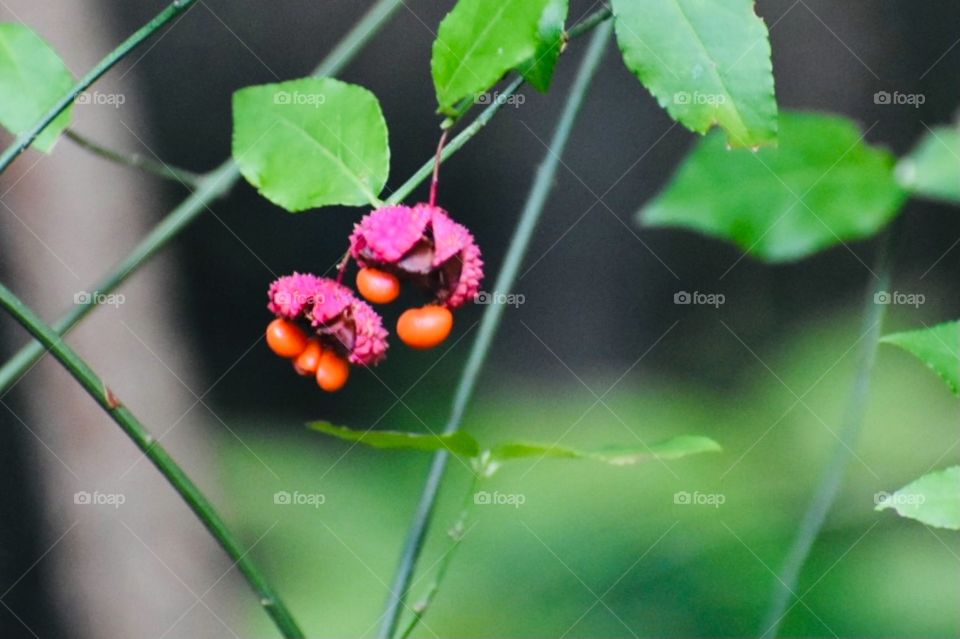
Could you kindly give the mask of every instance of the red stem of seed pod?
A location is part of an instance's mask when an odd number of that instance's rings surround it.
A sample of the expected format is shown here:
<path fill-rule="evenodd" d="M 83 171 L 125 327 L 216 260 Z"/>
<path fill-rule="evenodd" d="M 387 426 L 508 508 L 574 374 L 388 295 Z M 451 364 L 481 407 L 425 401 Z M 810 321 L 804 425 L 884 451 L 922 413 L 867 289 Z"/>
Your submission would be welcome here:
<path fill-rule="evenodd" d="M 429 206 L 436 206 L 438 192 L 439 172 L 441 161 L 442 152 L 446 143 L 448 137 L 449 129 L 444 129 L 439 141 L 435 158 L 432 180 L 430 189 Z"/>
<path fill-rule="evenodd" d="M 350 258 L 350 250 L 349 247 L 341 259 L 337 267 L 337 277 L 336 281 L 338 284 L 342 284 Z"/>

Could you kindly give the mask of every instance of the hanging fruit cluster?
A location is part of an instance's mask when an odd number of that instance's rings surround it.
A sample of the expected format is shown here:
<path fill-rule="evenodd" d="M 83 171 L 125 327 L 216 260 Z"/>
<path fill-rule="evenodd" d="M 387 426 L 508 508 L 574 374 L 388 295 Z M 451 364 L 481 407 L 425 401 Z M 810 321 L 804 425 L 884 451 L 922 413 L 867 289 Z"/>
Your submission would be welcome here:
<path fill-rule="evenodd" d="M 400 205 L 385 206 L 366 215 L 355 227 L 350 239 L 349 251 L 341 267 L 338 280 L 298 273 L 282 277 L 271 284 L 268 293 L 268 308 L 276 317 L 267 328 L 267 344 L 278 355 L 292 360 L 294 369 L 303 376 L 314 375 L 320 388 L 331 393 L 340 389 L 347 383 L 351 365 L 374 366 L 384 359 L 388 346 L 388 335 L 381 316 L 367 303 L 388 304 L 396 300 L 404 281 L 426 291 L 432 300 L 426 305 L 404 311 L 397 321 L 396 332 L 402 342 L 413 349 L 431 349 L 444 342 L 453 329 L 453 312 L 476 297 L 483 277 L 483 263 L 473 235 L 440 207 L 430 204 L 419 204 L 412 207 Z M 357 290 L 366 302 L 358 298 L 353 291 L 340 283 L 351 258 L 359 268 L 356 279 Z"/>

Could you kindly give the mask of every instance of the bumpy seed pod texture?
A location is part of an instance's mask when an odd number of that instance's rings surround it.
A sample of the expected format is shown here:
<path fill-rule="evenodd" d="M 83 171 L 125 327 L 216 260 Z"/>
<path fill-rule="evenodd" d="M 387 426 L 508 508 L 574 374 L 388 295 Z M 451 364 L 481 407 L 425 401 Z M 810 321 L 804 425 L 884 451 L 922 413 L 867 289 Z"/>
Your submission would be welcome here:
<path fill-rule="evenodd" d="M 451 309 L 456 309 L 473 299 L 479 290 L 483 275 L 483 264 L 480 252 L 472 234 L 462 225 L 452 220 L 447 212 L 439 207 L 423 204 L 412 207 L 398 205 L 382 207 L 366 215 L 356 226 L 350 240 L 350 253 L 362 268 L 375 268 L 415 282 L 433 293 L 437 302 Z"/>
<path fill-rule="evenodd" d="M 294 273 L 280 278 L 272 283 L 268 291 L 268 309 L 279 318 L 291 321 L 299 321 L 309 325 L 317 335 L 323 349 L 343 353 L 351 364 L 366 366 L 376 365 L 384 358 L 388 347 L 387 334 L 381 317 L 367 303 L 360 300 L 349 289 L 333 280 L 309 274 Z"/>

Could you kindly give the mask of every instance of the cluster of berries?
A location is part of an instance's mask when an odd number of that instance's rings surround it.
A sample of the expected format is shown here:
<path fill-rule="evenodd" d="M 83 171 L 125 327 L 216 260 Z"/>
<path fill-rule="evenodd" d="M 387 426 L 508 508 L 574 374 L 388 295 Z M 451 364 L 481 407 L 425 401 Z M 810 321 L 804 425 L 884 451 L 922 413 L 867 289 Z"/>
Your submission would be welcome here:
<path fill-rule="evenodd" d="M 483 264 L 479 250 L 471 233 L 439 207 L 427 203 L 411 207 L 400 205 L 382 207 L 368 214 L 356 225 L 350 239 L 350 246 L 337 280 L 301 273 L 280 277 L 268 289 L 268 309 L 277 317 L 268 326 L 266 336 L 269 347 L 278 355 L 292 360 L 295 370 L 303 376 L 314 375 L 321 389 L 331 392 L 341 389 L 348 380 L 351 364 L 371 367 L 384 359 L 388 346 L 387 335 L 381 315 L 340 282 L 351 257 L 359 267 L 356 282 L 359 295 L 372 304 L 390 304 L 400 295 L 401 281 L 408 281 L 428 292 L 434 298 L 427 305 L 402 312 L 397 323 L 397 333 L 402 342 L 415 349 L 429 349 L 441 344 L 449 335 L 453 326 L 453 311 L 475 298 L 483 276 Z"/>

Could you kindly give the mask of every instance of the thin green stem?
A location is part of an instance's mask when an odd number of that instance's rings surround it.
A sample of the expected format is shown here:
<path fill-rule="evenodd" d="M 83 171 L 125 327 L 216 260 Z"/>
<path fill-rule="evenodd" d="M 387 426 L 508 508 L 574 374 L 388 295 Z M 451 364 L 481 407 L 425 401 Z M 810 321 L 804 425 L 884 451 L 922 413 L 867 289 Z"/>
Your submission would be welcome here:
<path fill-rule="evenodd" d="M 523 77 L 516 77 L 499 95 L 499 99 L 495 101 L 484 109 L 468 126 L 445 145 L 440 156 L 440 164 L 444 162 L 457 152 L 489 123 L 506 102 L 506 99 L 513 95 L 524 82 Z M 423 164 L 414 174 L 392 193 L 387 200 L 387 204 L 396 204 L 404 200 L 421 184 L 433 175 L 435 160 L 431 159 Z"/>
<path fill-rule="evenodd" d="M 137 153 L 127 154 L 108 148 L 71 129 L 67 129 L 64 133 L 65 137 L 73 142 L 83 149 L 97 156 L 119 165 L 133 168 L 167 179 L 181 183 L 193 189 L 196 188 L 201 178 L 199 174 L 147 158 Z"/>
<path fill-rule="evenodd" d="M 494 286 L 494 291 L 507 293 L 513 287 L 536 225 L 543 211 L 576 117 L 581 107 L 589 85 L 600 62 L 612 29 L 612 23 L 598 22 L 599 28 L 593 36 L 579 69 L 550 144 L 547 155 L 539 168 L 533 185 Z M 433 513 L 448 458 L 444 451 L 435 455 L 410 527 L 390 593 L 379 635 L 380 639 L 388 639 L 394 635 L 399 618 Z M 444 429 L 446 433 L 456 432 L 460 427 L 466 409 L 473 395 L 482 368 L 485 362 L 502 317 L 505 305 L 493 304 L 485 308 L 478 332 L 456 390 L 450 415 Z"/>
<path fill-rule="evenodd" d="M 570 28 L 567 34 L 568 40 L 573 40 L 591 31 L 601 23 L 609 19 L 613 16 L 612 10 L 605 5 L 604 7 L 589 15 L 577 24 Z"/>
<path fill-rule="evenodd" d="M 125 433 L 154 465 L 180 495 L 228 555 L 260 599 L 260 603 L 285 638 L 296 639 L 305 637 L 285 605 L 250 558 L 249 553 L 232 534 L 213 506 L 162 446 L 152 436 L 130 410 L 125 407 L 102 380 L 75 351 L 62 341 L 59 335 L 6 287 L 0 283 L 0 305 L 44 345 Z"/>
<path fill-rule="evenodd" d="M 105 295 L 112 291 L 171 241 L 214 202 L 228 194 L 240 178 L 240 173 L 233 161 L 228 159 L 215 169 L 200 178 L 196 190 L 162 220 L 133 250 L 126 258 L 112 269 L 92 290 Z M 376 33 L 390 15 L 402 5 L 402 0 L 378 0 L 316 68 L 315 75 L 335 75 L 341 71 Z M 0 368 L 0 397 L 19 380 L 44 353 L 44 348 L 39 342 L 33 341 L 25 346 Z M 100 295 L 91 295 L 83 302 L 76 304 L 53 325 L 58 334 L 64 335 L 96 307 L 98 301 L 105 298 Z"/>
<path fill-rule="evenodd" d="M 413 616 L 405 629 L 399 634 L 399 639 L 407 639 L 419 624 L 426 614 L 439 591 L 457 550 L 459 549 L 466 533 L 466 525 L 471 509 L 471 503 L 480 481 L 483 477 L 483 473 L 475 471 L 466 493 L 457 518 L 453 525 L 448 530 L 448 535 L 452 541 L 451 546 L 442 557 L 433 580 L 422 600 L 413 606 Z"/>
<path fill-rule="evenodd" d="M 501 91 L 497 94 L 497 98 L 489 105 L 462 131 L 446 144 L 440 157 L 440 163 L 444 162 L 458 151 L 487 125 L 498 112 L 523 85 L 525 81 L 522 76 L 517 76 Z M 387 204 L 397 204 L 404 200 L 422 183 L 431 176 L 434 168 L 434 160 L 432 159 L 425 163 L 406 181 L 392 193 L 386 201 Z M 568 40 L 573 40 L 584 35 L 612 17 L 612 12 L 607 8 L 603 8 L 586 17 L 569 31 L 567 35 Z M 445 130 L 452 128 L 474 103 L 472 100 L 467 100 L 461 106 L 456 115 L 446 119 L 442 125 Z"/>
<path fill-rule="evenodd" d="M 12 145 L 6 149 L 0 157 L 0 173 L 4 172 L 13 161 L 30 145 L 47 126 L 73 103 L 76 97 L 95 82 L 142 43 L 174 18 L 188 10 L 197 0 L 175 0 L 146 24 L 135 32 L 112 51 L 75 84 L 73 88 L 30 128 L 18 136 Z"/>
<path fill-rule="evenodd" d="M 863 310 L 862 327 L 863 340 L 858 356 L 856 375 L 835 446 L 797 531 L 774 586 L 771 602 L 761 628 L 760 637 L 775 638 L 788 611 L 788 602 L 795 593 L 799 576 L 839 491 L 844 475 L 860 433 L 866 412 L 871 377 L 887 306 L 875 302 L 875 294 L 889 290 L 893 267 L 897 229 L 896 223 L 883 237 L 875 268 L 876 278 L 867 289 Z"/>

